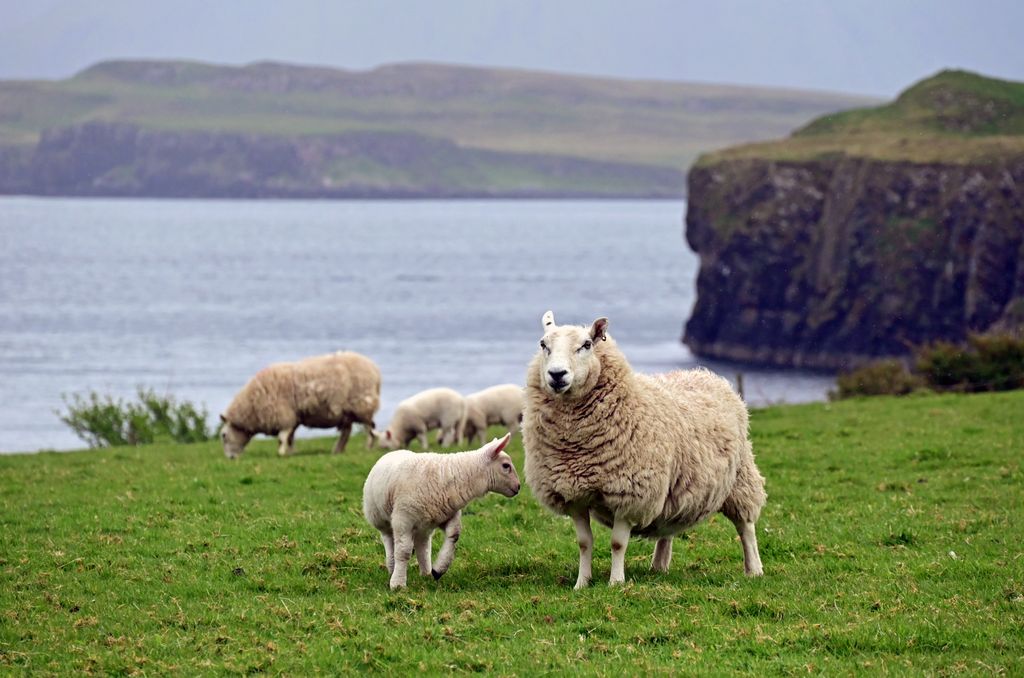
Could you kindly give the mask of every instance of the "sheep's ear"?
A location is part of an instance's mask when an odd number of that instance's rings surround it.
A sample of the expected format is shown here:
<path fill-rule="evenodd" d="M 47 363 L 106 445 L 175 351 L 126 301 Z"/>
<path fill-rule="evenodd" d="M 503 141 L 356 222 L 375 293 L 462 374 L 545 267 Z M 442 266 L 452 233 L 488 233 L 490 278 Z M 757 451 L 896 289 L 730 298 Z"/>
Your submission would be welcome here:
<path fill-rule="evenodd" d="M 511 433 L 507 433 L 504 437 L 500 439 L 494 438 L 488 445 L 488 454 L 492 459 L 497 458 L 499 454 L 503 451 L 509 442 L 511 437 Z"/>
<path fill-rule="evenodd" d="M 220 421 L 223 423 L 227 423 L 227 421 L 223 413 L 219 415 Z"/>
<path fill-rule="evenodd" d="M 607 336 L 606 330 L 607 332 L 608 319 L 605 317 L 600 317 L 594 321 L 590 331 L 590 336 L 593 341 L 606 340 Z"/>
<path fill-rule="evenodd" d="M 384 435 L 385 439 L 390 441 L 392 438 L 392 434 L 389 428 L 388 430 L 386 430 Z"/>
<path fill-rule="evenodd" d="M 543 314 L 542 319 L 542 327 L 545 332 L 546 333 L 556 327 L 553 313 L 550 309 Z"/>

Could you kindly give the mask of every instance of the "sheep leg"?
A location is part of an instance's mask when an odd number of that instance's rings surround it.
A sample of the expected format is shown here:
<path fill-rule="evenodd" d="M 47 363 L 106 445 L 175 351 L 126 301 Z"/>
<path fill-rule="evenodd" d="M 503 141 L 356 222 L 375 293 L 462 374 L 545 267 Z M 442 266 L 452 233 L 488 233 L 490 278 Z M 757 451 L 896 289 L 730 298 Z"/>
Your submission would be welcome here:
<path fill-rule="evenodd" d="M 412 554 L 414 546 L 414 539 L 411 529 L 394 530 L 394 569 L 391 575 L 390 582 L 390 588 L 393 590 L 406 587 L 408 562 Z"/>
<path fill-rule="evenodd" d="M 578 577 L 574 589 L 578 590 L 587 587 L 590 582 L 592 574 L 593 537 L 591 528 L 589 510 L 585 509 L 571 515 L 575 526 L 580 555 Z"/>
<path fill-rule="evenodd" d="M 631 531 L 633 526 L 622 518 L 616 517 L 613 524 L 611 535 L 611 573 L 608 585 L 618 585 L 625 583 L 624 568 L 625 556 Z"/>
<path fill-rule="evenodd" d="M 456 546 L 461 534 L 461 511 L 458 511 L 443 527 L 445 534 L 445 540 L 439 551 L 438 555 L 431 572 L 435 580 L 440 579 L 449 568 L 453 560 Z"/>
<path fill-rule="evenodd" d="M 381 539 L 384 546 L 386 559 L 385 560 L 385 564 L 389 574 L 389 576 L 393 574 L 395 567 L 394 539 L 392 534 L 385 533 L 381 532 Z"/>
<path fill-rule="evenodd" d="M 668 572 L 672 556 L 672 536 L 659 539 L 656 544 L 651 566 L 651 571 Z"/>
<path fill-rule="evenodd" d="M 346 423 L 338 426 L 339 433 L 339 437 L 332 451 L 333 454 L 337 454 L 344 451 L 350 436 L 352 428 L 352 423 Z"/>
<path fill-rule="evenodd" d="M 293 428 L 280 431 L 278 434 L 279 442 L 278 455 L 284 456 L 290 453 L 294 453 L 294 436 L 297 427 L 293 427 Z"/>
<path fill-rule="evenodd" d="M 431 542 L 432 530 L 422 534 L 417 534 L 414 541 L 414 545 L 418 563 L 420 574 L 426 576 L 432 574 L 431 565 Z"/>
<path fill-rule="evenodd" d="M 519 430 L 519 420 L 517 419 L 512 420 L 507 426 L 509 432 L 513 437 Z"/>
<path fill-rule="evenodd" d="M 739 519 L 733 521 L 740 538 L 743 550 L 744 560 L 744 571 L 747 576 L 759 576 L 763 575 L 763 567 L 760 559 L 755 528 L 755 523 Z"/>
<path fill-rule="evenodd" d="M 427 427 L 424 425 L 419 428 L 417 433 L 417 437 L 420 443 L 422 450 L 426 451 L 429 448 L 428 431 Z"/>

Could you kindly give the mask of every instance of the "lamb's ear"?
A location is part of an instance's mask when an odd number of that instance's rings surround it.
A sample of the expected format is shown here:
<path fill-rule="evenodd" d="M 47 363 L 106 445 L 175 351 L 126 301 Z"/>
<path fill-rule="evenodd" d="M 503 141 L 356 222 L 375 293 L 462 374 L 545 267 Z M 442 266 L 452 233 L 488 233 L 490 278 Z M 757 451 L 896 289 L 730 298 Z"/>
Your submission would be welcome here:
<path fill-rule="evenodd" d="M 600 317 L 594 321 L 590 331 L 590 336 L 593 342 L 607 339 L 607 332 L 608 319 L 605 317 Z"/>
<path fill-rule="evenodd" d="M 227 423 L 227 421 L 223 413 L 219 415 L 220 421 L 223 423 Z"/>
<path fill-rule="evenodd" d="M 388 430 L 386 430 L 384 435 L 385 439 L 390 441 L 392 438 L 392 434 L 389 428 Z"/>
<path fill-rule="evenodd" d="M 546 333 L 556 327 L 553 313 L 550 309 L 543 314 L 542 319 L 542 328 L 544 331 Z"/>
<path fill-rule="evenodd" d="M 497 458 L 499 454 L 503 451 L 510 441 L 511 433 L 507 433 L 504 437 L 500 439 L 495 438 L 491 442 L 487 444 L 487 450 L 488 456 L 492 459 Z"/>

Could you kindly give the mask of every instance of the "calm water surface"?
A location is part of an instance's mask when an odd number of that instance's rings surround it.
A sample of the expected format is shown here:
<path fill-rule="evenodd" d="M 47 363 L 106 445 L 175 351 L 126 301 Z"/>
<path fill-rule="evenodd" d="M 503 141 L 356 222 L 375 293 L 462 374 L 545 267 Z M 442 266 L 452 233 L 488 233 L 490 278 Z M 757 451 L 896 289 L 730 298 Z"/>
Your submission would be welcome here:
<path fill-rule="evenodd" d="M 360 351 L 378 362 L 383 374 L 381 425 L 400 400 L 424 388 L 445 385 L 467 393 L 500 382 L 520 382 L 540 335 L 540 316 L 550 307 L 559 323 L 588 323 L 601 314 L 637 370 L 660 371 L 697 364 L 678 338 L 694 301 L 697 259 L 682 239 L 683 202 L 321 202 L 106 200 L 1 198 L 0 211 L 0 451 L 82 448 L 82 444 L 57 418 L 62 394 L 99 392 L 128 397 L 141 385 L 206 404 L 214 418 L 251 375 L 268 363 L 341 349 Z M 812 373 L 744 370 L 748 400 L 753 404 L 821 399 L 832 379 Z M 736 367 L 708 364 L 732 378 Z"/>

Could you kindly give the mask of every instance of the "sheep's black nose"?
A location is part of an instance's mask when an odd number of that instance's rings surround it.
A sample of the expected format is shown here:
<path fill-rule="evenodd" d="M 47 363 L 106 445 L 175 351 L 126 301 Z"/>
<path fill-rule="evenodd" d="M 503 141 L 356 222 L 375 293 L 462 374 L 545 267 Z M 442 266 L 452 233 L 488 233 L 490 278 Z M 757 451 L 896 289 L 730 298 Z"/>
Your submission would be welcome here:
<path fill-rule="evenodd" d="M 562 381 L 564 377 L 568 371 L 563 369 L 549 369 L 548 372 L 549 375 L 553 381 L 558 382 Z"/>

